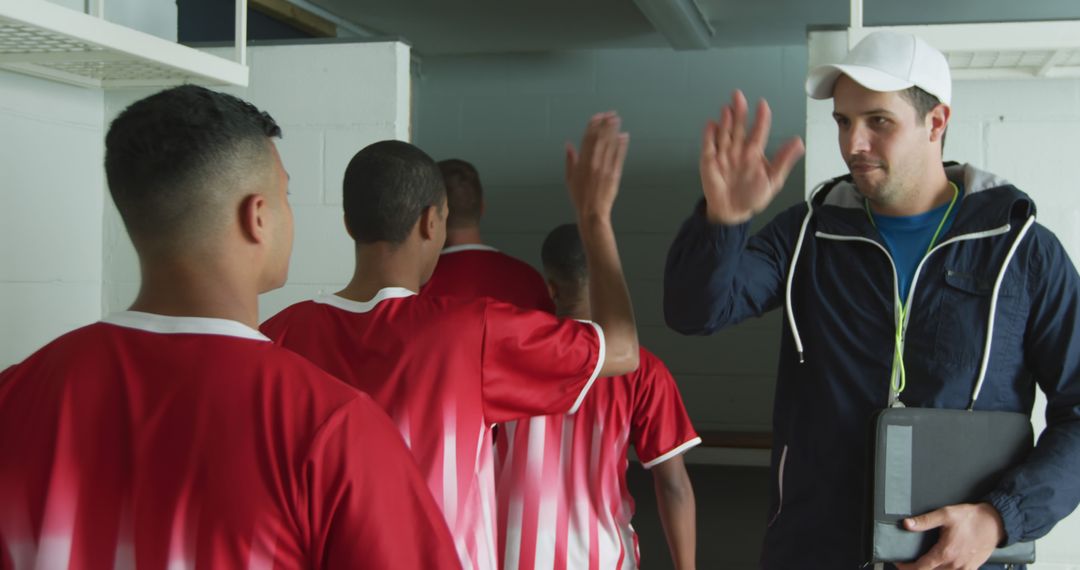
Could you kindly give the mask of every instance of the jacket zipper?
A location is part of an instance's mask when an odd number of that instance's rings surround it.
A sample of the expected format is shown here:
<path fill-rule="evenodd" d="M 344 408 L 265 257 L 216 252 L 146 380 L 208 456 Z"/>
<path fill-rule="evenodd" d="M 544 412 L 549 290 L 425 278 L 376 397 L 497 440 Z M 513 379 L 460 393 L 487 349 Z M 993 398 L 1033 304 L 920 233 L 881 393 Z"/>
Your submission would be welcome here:
<path fill-rule="evenodd" d="M 904 347 L 906 339 L 906 330 L 910 319 L 911 309 L 910 303 L 914 296 L 923 265 L 930 256 L 946 245 L 959 242 L 985 238 L 1004 234 L 1011 230 L 1010 223 L 1000 227 L 990 230 L 957 236 L 944 241 L 931 248 L 918 264 L 912 276 L 907 298 L 904 302 L 904 320 L 900 323 L 899 298 L 898 274 L 894 260 L 886 247 L 874 240 L 860 236 L 846 236 L 826 233 L 819 231 L 815 232 L 815 237 L 836 241 L 853 241 L 870 243 L 883 252 L 889 261 L 893 272 L 894 298 L 894 325 L 899 331 L 899 346 L 893 350 L 898 352 L 898 356 L 902 361 L 904 354 Z M 899 399 L 899 394 L 893 394 L 892 385 L 897 378 L 893 377 L 890 382 L 890 391 L 889 406 Z M 900 370 L 894 370 L 893 375 L 898 374 Z"/>

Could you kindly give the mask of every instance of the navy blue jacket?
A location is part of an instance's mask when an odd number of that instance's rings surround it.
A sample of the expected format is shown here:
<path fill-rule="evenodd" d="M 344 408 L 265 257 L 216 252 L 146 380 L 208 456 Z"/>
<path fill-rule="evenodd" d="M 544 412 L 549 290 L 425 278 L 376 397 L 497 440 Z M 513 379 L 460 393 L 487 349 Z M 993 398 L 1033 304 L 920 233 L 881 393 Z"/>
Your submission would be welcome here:
<path fill-rule="evenodd" d="M 668 326 L 684 334 L 704 335 L 784 306 L 785 316 L 773 415 L 772 494 L 761 564 L 766 568 L 857 568 L 864 562 L 861 546 L 869 430 L 872 413 L 888 406 L 898 316 L 896 278 L 890 255 L 849 178 L 837 178 L 820 188 L 807 202 L 787 209 L 751 237 L 748 223 L 732 227 L 708 224 L 700 202 L 670 247 L 665 273 L 664 306 Z M 1010 473 L 987 499 L 1002 515 L 1008 543 L 1041 537 L 1080 503 L 1080 277 L 1057 238 L 1034 220 L 1035 203 L 1017 188 L 969 166 L 947 165 L 947 176 L 965 190 L 953 225 L 921 264 L 912 281 L 903 348 L 907 385 L 900 399 L 909 406 L 966 409 L 980 377 L 984 377 L 974 409 L 1031 413 L 1037 383 L 1048 396 L 1047 427 L 1028 460 Z M 992 334 L 988 335 L 991 307 L 996 298 Z"/>

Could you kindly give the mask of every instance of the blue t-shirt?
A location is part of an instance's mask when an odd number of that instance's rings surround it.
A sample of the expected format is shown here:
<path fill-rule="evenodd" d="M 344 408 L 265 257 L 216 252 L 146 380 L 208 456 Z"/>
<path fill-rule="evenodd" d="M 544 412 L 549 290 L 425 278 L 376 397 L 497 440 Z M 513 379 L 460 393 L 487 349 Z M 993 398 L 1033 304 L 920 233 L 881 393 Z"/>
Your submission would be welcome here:
<path fill-rule="evenodd" d="M 889 250 L 896 268 L 902 303 L 906 303 L 913 274 L 930 247 L 930 242 L 950 205 L 948 202 L 941 206 L 925 213 L 912 216 L 890 216 L 872 213 L 873 220 L 877 228 Z M 953 207 L 938 236 L 938 244 L 948 231 L 959 209 L 959 199 L 962 195 L 958 188 L 959 193 L 956 203 Z"/>

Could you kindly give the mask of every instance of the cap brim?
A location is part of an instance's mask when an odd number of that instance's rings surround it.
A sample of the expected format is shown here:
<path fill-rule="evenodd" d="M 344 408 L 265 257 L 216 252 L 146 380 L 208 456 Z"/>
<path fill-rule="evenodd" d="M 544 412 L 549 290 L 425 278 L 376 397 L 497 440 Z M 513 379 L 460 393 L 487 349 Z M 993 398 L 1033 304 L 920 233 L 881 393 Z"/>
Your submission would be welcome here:
<path fill-rule="evenodd" d="M 806 91 L 809 97 L 816 99 L 828 99 L 832 97 L 835 83 L 841 75 L 845 75 L 866 88 L 874 91 L 883 92 L 898 91 L 912 87 L 914 83 L 893 76 L 872 68 L 854 65 L 831 64 L 815 67 L 808 75 L 806 83 Z"/>

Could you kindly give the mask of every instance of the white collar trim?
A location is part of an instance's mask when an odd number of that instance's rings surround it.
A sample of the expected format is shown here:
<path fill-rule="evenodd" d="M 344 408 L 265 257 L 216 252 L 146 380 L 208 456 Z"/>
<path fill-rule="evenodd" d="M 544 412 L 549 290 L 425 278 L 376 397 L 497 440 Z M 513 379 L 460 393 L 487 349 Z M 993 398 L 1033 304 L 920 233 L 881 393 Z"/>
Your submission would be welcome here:
<path fill-rule="evenodd" d="M 234 320 L 214 318 L 185 316 L 169 316 L 136 311 L 123 311 L 108 315 L 101 322 L 121 327 L 135 329 L 160 334 L 202 334 L 227 336 L 269 342 L 269 338 L 257 331 L 244 324 Z"/>
<path fill-rule="evenodd" d="M 464 244 L 460 245 L 452 246 L 443 249 L 441 253 L 442 255 L 464 251 L 483 251 L 498 252 L 497 248 L 482 244 Z"/>
<path fill-rule="evenodd" d="M 365 301 L 355 301 L 343 298 L 337 295 L 321 295 L 315 298 L 313 302 L 329 305 L 349 312 L 358 313 L 366 313 L 371 311 L 381 302 L 388 299 L 404 298 L 417 295 L 416 293 L 406 288 L 398 287 L 390 287 L 379 290 L 371 300 Z"/>

